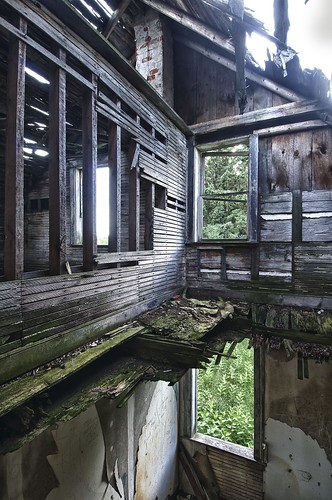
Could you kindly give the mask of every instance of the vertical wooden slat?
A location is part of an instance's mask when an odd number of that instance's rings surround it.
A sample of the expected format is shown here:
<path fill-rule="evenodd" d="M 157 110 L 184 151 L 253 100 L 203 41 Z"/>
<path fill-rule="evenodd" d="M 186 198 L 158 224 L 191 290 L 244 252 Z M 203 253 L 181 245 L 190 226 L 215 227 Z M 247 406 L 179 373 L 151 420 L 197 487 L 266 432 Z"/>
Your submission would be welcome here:
<path fill-rule="evenodd" d="M 149 181 L 147 189 L 145 203 L 145 211 L 144 218 L 145 216 L 144 237 L 144 250 L 153 250 L 153 211 L 155 204 L 155 185 Z"/>
<path fill-rule="evenodd" d="M 110 201 L 109 210 L 109 237 L 108 248 L 110 252 L 121 252 L 121 129 L 119 125 L 111 124 L 109 132 L 109 153 L 108 157 L 109 171 L 109 203 Z M 120 100 L 117 105 L 120 106 Z"/>
<path fill-rule="evenodd" d="M 129 177 L 129 251 L 139 251 L 139 218 L 140 196 L 140 186 L 138 173 L 137 168 L 130 170 Z"/>
<path fill-rule="evenodd" d="M 259 278 L 260 258 L 260 249 L 258 245 L 251 248 L 251 279 L 257 279 Z"/>
<path fill-rule="evenodd" d="M 51 74 L 49 101 L 49 110 L 50 114 L 49 127 L 49 271 L 51 275 L 61 274 L 65 270 L 66 254 L 66 75 L 64 70 L 58 67 L 54 67 Z M 58 58 L 64 62 L 66 57 L 64 49 L 58 49 Z"/>
<path fill-rule="evenodd" d="M 85 270 L 92 270 L 94 267 L 94 257 L 97 252 L 96 229 L 96 179 L 97 157 L 97 116 L 95 102 L 95 91 L 87 91 L 83 100 L 82 121 L 83 163 L 83 266 Z M 95 83 L 95 77 L 93 74 L 91 78 L 92 83 Z"/>
<path fill-rule="evenodd" d="M 249 217 L 248 224 L 248 240 L 254 242 L 258 240 L 258 216 L 259 218 L 258 209 L 258 135 L 251 135 L 249 139 L 249 179 L 248 202 L 248 213 Z"/>
<path fill-rule="evenodd" d="M 7 88 L 7 117 L 5 171 L 5 202 L 4 217 L 5 235 L 4 258 L 4 271 L 5 279 L 10 280 L 20 278 L 23 272 L 24 262 L 24 163 L 23 155 L 24 135 L 25 78 L 26 48 L 25 43 L 14 38 L 9 42 Z M 27 22 L 21 17 L 18 24 L 20 31 L 25 34 L 27 33 Z"/>
<path fill-rule="evenodd" d="M 263 346 L 254 350 L 254 458 L 258 461 L 265 462 L 267 450 L 265 449 L 264 436 L 264 424 L 265 418 L 264 414 L 265 400 L 265 351 Z"/>
<path fill-rule="evenodd" d="M 140 185 L 139 172 L 138 157 L 137 162 L 135 161 L 136 153 L 136 144 L 132 143 L 131 149 L 129 153 L 130 157 L 131 157 L 129 163 L 131 166 L 129 174 L 129 251 L 139 251 L 140 211 Z M 139 125 L 140 123 L 140 119 L 138 115 L 136 120 Z"/>
<path fill-rule="evenodd" d="M 195 211 L 194 202 L 194 162 L 195 156 L 194 151 L 193 140 L 192 138 L 187 141 L 188 152 L 187 163 L 187 181 L 188 185 L 187 200 L 187 242 L 193 242 L 195 237 L 194 222 L 194 209 Z"/>

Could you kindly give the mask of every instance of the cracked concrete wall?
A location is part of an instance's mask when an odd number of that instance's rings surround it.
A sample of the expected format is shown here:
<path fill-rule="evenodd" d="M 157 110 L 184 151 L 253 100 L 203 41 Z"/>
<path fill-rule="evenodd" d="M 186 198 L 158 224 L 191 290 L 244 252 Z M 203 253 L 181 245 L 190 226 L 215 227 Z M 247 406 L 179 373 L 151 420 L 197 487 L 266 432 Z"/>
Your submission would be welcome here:
<path fill-rule="evenodd" d="M 265 374 L 266 378 L 265 409 L 265 440 L 268 451 L 268 461 L 264 476 L 265 500 L 291 500 L 297 498 L 304 500 L 320 499 L 327 500 L 331 499 L 332 483 L 332 396 L 331 386 L 332 365 L 327 363 L 320 364 L 312 360 L 308 360 L 309 378 L 297 379 L 297 357 L 287 358 L 286 353 L 279 351 L 268 354 L 266 358 Z"/>
<path fill-rule="evenodd" d="M 164 500 L 176 490 L 177 482 L 176 448 L 177 444 L 177 388 L 169 386 L 164 382 L 140 384 L 130 398 L 121 408 L 117 407 L 119 401 L 103 399 L 72 420 L 62 423 L 44 432 L 30 443 L 15 451 L 0 457 L 0 496 L 1 500 L 148 500 Z"/>

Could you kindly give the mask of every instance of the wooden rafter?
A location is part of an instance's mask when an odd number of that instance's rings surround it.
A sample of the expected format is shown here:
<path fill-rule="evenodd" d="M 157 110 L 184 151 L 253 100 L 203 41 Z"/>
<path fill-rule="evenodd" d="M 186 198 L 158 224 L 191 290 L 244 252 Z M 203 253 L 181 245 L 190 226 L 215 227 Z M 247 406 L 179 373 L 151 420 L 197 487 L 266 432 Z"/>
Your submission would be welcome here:
<path fill-rule="evenodd" d="M 123 14 L 129 5 L 131 1 L 132 0 L 123 0 L 115 11 L 114 11 L 112 16 L 107 23 L 103 31 L 103 35 L 104 35 L 106 39 L 108 39 L 115 28 L 120 18 Z"/>
<path fill-rule="evenodd" d="M 156 10 L 169 18 L 199 34 L 230 53 L 235 55 L 235 50 L 233 45 L 227 37 L 216 30 L 207 26 L 206 24 L 187 14 L 164 3 L 158 0 L 142 0 L 143 3 Z"/>

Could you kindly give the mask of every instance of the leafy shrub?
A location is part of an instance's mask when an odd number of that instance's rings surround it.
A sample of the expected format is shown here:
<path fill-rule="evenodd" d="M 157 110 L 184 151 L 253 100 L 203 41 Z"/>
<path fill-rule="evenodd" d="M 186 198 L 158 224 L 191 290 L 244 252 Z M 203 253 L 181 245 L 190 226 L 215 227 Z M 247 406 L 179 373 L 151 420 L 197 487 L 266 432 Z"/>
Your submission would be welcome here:
<path fill-rule="evenodd" d="M 227 441 L 249 447 L 253 447 L 254 417 L 254 396 L 253 391 L 254 387 L 253 376 L 254 371 L 253 350 L 248 348 L 248 341 L 246 340 L 237 345 L 233 353 L 237 358 L 222 358 L 220 365 L 208 364 L 206 370 L 199 370 L 197 384 L 197 431 L 201 433 Z"/>

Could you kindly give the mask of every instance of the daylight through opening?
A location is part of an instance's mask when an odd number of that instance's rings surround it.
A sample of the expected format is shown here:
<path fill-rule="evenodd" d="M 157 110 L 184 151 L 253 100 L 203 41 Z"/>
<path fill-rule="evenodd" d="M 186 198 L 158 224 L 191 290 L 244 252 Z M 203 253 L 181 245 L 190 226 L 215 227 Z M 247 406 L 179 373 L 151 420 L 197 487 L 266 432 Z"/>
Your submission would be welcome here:
<path fill-rule="evenodd" d="M 203 187 L 202 203 L 203 209 L 203 222 L 202 235 L 203 239 L 247 239 L 248 235 L 248 180 L 249 148 L 247 144 L 240 143 L 234 146 L 226 147 L 219 151 L 204 154 L 204 171 L 202 183 Z"/>
<path fill-rule="evenodd" d="M 218 365 L 217 358 L 204 369 L 198 370 L 197 381 L 197 404 L 196 409 L 197 413 L 196 426 L 197 432 L 232 443 L 252 448 L 254 444 L 254 350 L 248 348 L 248 338 L 236 344 L 235 348 L 229 357 L 222 357 Z"/>

